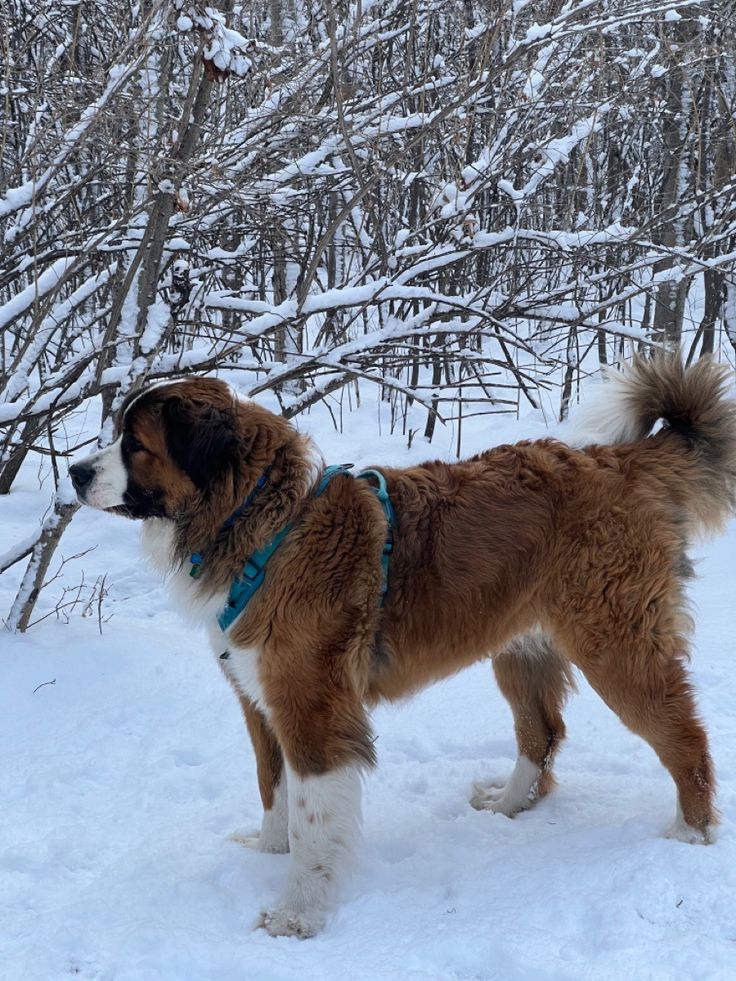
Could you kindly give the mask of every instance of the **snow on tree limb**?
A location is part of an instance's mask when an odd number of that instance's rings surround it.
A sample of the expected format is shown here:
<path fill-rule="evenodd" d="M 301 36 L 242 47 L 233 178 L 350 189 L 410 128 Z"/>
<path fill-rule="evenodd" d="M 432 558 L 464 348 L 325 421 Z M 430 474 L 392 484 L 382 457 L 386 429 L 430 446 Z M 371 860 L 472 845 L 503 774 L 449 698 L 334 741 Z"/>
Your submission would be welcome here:
<path fill-rule="evenodd" d="M 734 33 L 715 0 L 591 0 L 479 3 L 389 0 L 330 8 L 309 3 L 212 6 L 191 1 L 85 6 L 85 31 L 73 30 L 79 10 L 58 0 L 28 0 L 35 33 L 18 31 L 20 0 L 10 0 L 0 13 L 10 56 L 4 81 L 18 111 L 2 120 L 0 238 L 4 245 L 0 289 L 0 500 L 27 454 L 56 452 L 50 443 L 79 412 L 99 414 L 102 441 L 111 437 L 115 406 L 123 393 L 150 380 L 196 371 L 226 371 L 249 393 L 275 392 L 289 417 L 323 399 L 375 385 L 394 426 L 422 407 L 428 440 L 449 402 L 474 398 L 489 411 L 508 405 L 506 384 L 531 403 L 549 374 L 565 376 L 559 411 L 565 412 L 578 377 L 622 356 L 632 344 L 684 340 L 696 352 L 736 350 L 735 302 L 730 285 L 736 266 L 732 118 L 736 108 Z"/>

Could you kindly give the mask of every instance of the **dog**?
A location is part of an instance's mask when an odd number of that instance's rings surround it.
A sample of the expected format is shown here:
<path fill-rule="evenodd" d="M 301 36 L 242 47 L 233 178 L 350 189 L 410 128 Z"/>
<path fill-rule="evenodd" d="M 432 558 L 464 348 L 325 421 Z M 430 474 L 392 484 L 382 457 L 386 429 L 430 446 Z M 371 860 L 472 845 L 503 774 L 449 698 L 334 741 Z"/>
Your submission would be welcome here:
<path fill-rule="evenodd" d="M 727 397 L 728 371 L 705 359 L 685 369 L 678 356 L 639 359 L 609 385 L 606 406 L 611 444 L 575 448 L 550 438 L 496 447 L 464 461 L 369 471 L 358 480 L 342 467 L 330 476 L 308 438 L 257 403 L 239 398 L 219 379 L 194 377 L 162 383 L 129 396 L 119 411 L 116 441 L 69 469 L 80 502 L 143 521 L 143 546 L 156 566 L 165 571 L 186 615 L 206 625 L 218 660 L 239 699 L 256 753 L 258 781 L 264 812 L 260 834 L 248 842 L 265 852 L 291 852 L 285 893 L 258 921 L 271 935 L 311 936 L 320 931 L 335 900 L 338 881 L 359 838 L 361 774 L 376 763 L 368 710 L 383 700 L 397 700 L 490 655 L 498 683 L 513 712 L 519 759 L 505 787 L 474 785 L 471 805 L 512 816 L 551 791 L 553 759 L 565 733 L 562 712 L 577 667 L 628 728 L 649 742 L 675 781 L 679 803 L 673 833 L 688 841 L 710 842 L 717 819 L 712 761 L 685 668 L 691 625 L 682 589 L 692 571 L 686 548 L 694 533 L 718 531 L 734 510 L 736 479 L 736 407 Z M 249 570 L 259 581 L 245 606 L 222 616 Z"/>

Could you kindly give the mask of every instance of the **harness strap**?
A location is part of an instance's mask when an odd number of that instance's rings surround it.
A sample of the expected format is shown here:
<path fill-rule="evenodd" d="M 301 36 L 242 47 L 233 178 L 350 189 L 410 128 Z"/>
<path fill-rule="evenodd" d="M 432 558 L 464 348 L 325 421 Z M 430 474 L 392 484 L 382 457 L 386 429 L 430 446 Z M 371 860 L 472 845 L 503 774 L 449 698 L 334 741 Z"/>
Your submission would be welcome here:
<path fill-rule="evenodd" d="M 315 492 L 315 498 L 322 495 L 333 478 L 341 474 L 349 474 L 349 472 L 355 465 L 351 463 L 337 465 L 331 465 L 325 468 L 323 475 Z"/>
<path fill-rule="evenodd" d="M 251 598 L 262 584 L 265 577 L 265 567 L 268 560 L 274 553 L 293 526 L 290 522 L 274 538 L 267 546 L 253 554 L 248 560 L 239 576 L 231 584 L 226 605 L 218 616 L 218 624 L 224 633 L 238 616 L 243 612 Z"/>
<path fill-rule="evenodd" d="M 253 502 L 255 498 L 267 483 L 272 468 L 270 465 L 261 475 L 258 479 L 254 488 L 244 502 L 226 519 L 221 528 L 219 534 L 229 530 L 242 515 L 246 512 Z"/>
<path fill-rule="evenodd" d="M 218 533 L 218 537 L 231 528 L 235 523 L 249 508 L 258 494 L 266 485 L 272 468 L 269 466 L 259 477 L 252 491 L 245 500 L 226 520 L 221 527 Z M 189 573 L 190 577 L 196 579 L 201 573 L 204 562 L 204 558 L 202 554 L 198 552 L 193 552 L 190 557 L 191 568 Z"/>
<path fill-rule="evenodd" d="M 230 588 L 226 605 L 218 616 L 218 624 L 224 633 L 244 611 L 252 597 L 264 581 L 266 564 L 293 527 L 293 523 L 288 523 L 267 546 L 253 554 L 246 563 L 242 571 L 233 581 Z M 393 547 L 393 535 L 394 513 L 389 497 L 385 478 L 380 471 L 369 469 L 355 475 L 356 479 L 375 479 L 379 482 L 377 487 L 370 485 L 382 506 L 387 522 L 387 535 L 381 559 L 382 571 L 382 585 L 380 599 L 382 605 L 388 586 L 388 574 L 389 560 Z M 327 467 L 315 492 L 316 497 L 321 496 L 333 478 L 339 475 L 349 475 L 354 464 L 342 464 Z"/>
<path fill-rule="evenodd" d="M 387 523 L 387 533 L 381 558 L 382 572 L 381 604 L 388 590 L 388 573 L 390 557 L 393 550 L 393 530 L 395 517 L 394 510 L 388 492 L 385 477 L 380 471 L 373 469 L 367 469 L 356 474 L 356 479 L 369 479 L 374 478 L 379 482 L 377 487 L 370 486 L 382 506 Z"/>

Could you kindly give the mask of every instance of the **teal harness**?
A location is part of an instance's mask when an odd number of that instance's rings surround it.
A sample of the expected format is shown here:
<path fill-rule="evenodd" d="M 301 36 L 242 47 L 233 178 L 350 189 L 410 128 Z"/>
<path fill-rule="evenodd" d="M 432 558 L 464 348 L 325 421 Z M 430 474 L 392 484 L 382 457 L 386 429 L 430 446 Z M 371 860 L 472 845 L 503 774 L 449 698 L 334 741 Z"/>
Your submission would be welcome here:
<path fill-rule="evenodd" d="M 265 577 L 266 565 L 293 527 L 293 523 L 288 523 L 272 540 L 269 544 L 252 555 L 246 562 L 242 571 L 231 584 L 226 605 L 217 617 L 220 628 L 224 633 L 244 611 L 253 596 L 261 586 Z M 394 511 L 388 494 L 385 477 L 379 470 L 369 469 L 354 475 L 356 479 L 375 479 L 378 486 L 370 485 L 382 506 L 387 522 L 387 534 L 381 558 L 382 572 L 381 605 L 388 588 L 388 573 L 389 561 L 393 546 Z M 316 497 L 321 496 L 333 478 L 339 475 L 353 476 L 350 472 L 352 463 L 327 467 L 315 492 Z M 190 574 L 196 578 L 202 563 L 202 556 L 195 552 L 191 557 L 192 567 Z M 257 486 L 257 490 L 261 489 L 266 481 L 262 479 Z M 255 490 L 245 504 L 250 503 L 255 495 Z M 242 505 L 236 514 L 241 515 L 245 509 Z"/>

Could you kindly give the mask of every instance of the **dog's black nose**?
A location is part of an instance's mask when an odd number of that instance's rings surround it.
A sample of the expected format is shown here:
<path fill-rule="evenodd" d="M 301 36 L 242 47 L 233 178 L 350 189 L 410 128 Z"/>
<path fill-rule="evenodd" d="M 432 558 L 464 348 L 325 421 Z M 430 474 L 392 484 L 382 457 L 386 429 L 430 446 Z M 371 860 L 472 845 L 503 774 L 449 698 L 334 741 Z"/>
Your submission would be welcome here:
<path fill-rule="evenodd" d="M 92 481 L 95 473 L 94 468 L 87 464 L 81 463 L 71 466 L 69 472 L 74 487 L 78 494 L 82 494 Z"/>

